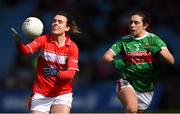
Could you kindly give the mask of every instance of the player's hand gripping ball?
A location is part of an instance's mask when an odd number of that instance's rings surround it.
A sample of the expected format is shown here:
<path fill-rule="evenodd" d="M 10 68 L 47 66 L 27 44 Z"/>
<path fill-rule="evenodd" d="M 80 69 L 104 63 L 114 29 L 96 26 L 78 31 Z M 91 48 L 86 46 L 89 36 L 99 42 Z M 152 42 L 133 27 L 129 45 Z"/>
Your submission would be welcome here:
<path fill-rule="evenodd" d="M 43 33 L 44 26 L 41 20 L 36 17 L 30 17 L 26 18 L 22 25 L 22 31 L 26 37 L 31 38 L 35 38 L 39 36 Z"/>

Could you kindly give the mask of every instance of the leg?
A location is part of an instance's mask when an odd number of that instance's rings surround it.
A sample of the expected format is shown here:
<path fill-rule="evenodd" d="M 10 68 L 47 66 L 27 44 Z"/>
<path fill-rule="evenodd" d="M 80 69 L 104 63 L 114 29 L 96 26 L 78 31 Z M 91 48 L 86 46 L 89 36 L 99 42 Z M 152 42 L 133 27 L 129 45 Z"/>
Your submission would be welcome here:
<path fill-rule="evenodd" d="M 35 93 L 30 100 L 29 105 L 29 112 L 33 114 L 47 114 L 50 110 L 51 105 L 54 99 L 52 98 L 46 97 L 40 94 L 36 93 Z"/>
<path fill-rule="evenodd" d="M 33 110 L 33 112 L 32 110 L 30 114 L 46 114 L 46 113 L 39 111 Z"/>
<path fill-rule="evenodd" d="M 66 105 L 58 104 L 54 105 L 52 105 L 51 108 L 50 113 L 54 114 L 52 113 L 57 114 L 61 114 L 59 113 L 66 114 L 70 114 L 70 107 Z"/>
<path fill-rule="evenodd" d="M 72 97 L 72 93 L 68 93 L 68 94 L 61 95 L 56 97 L 50 109 L 50 113 L 54 113 L 61 114 L 59 113 L 66 114 L 70 114 L 70 111 L 72 103 L 73 98 Z"/>
<path fill-rule="evenodd" d="M 117 93 L 118 97 L 123 105 L 124 105 L 125 111 L 127 113 L 137 113 L 138 109 L 138 105 L 136 104 L 138 104 L 136 95 L 134 91 L 131 87 L 126 86 L 126 87 L 120 89 L 120 91 L 119 89 Z"/>

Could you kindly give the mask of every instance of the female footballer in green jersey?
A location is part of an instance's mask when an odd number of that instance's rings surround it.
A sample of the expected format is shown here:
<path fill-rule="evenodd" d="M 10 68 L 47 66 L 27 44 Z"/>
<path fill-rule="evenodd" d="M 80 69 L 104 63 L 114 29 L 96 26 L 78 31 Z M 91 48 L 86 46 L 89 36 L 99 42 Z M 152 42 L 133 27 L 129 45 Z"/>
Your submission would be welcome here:
<path fill-rule="evenodd" d="M 140 11 L 136 11 L 132 13 L 131 12 L 129 26 L 131 34 L 127 35 L 123 37 L 115 43 L 112 46 L 104 55 L 103 58 L 103 62 L 107 64 L 110 63 L 118 70 L 121 72 L 121 76 L 119 80 L 117 82 L 117 94 L 119 99 L 123 105 L 126 113 L 131 113 L 144 112 L 148 107 L 151 102 L 154 90 L 157 75 L 155 66 L 154 64 L 156 61 L 155 57 L 159 55 L 169 64 L 174 64 L 174 59 L 172 55 L 169 51 L 165 43 L 156 35 L 152 33 L 148 32 L 149 24 L 150 23 L 149 18 L 144 12 Z M 120 54 L 122 57 L 122 59 L 117 58 Z"/>

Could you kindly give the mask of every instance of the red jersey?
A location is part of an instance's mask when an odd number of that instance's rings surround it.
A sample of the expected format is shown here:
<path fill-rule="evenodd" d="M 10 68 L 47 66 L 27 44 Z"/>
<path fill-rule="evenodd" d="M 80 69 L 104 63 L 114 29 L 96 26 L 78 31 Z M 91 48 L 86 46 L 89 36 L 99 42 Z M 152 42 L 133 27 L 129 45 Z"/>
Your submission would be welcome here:
<path fill-rule="evenodd" d="M 75 43 L 71 40 L 69 36 L 66 36 L 65 46 L 60 47 L 55 43 L 53 38 L 52 35 L 44 35 L 34 39 L 34 41 L 26 45 L 20 44 L 18 46 L 21 52 L 22 52 L 26 55 L 33 54 L 36 52 L 38 52 L 38 58 L 37 71 L 37 75 L 34 82 L 33 87 L 33 92 L 39 93 L 45 96 L 57 96 L 62 94 L 71 93 L 72 91 L 72 79 L 61 79 L 61 73 L 59 77 L 48 77 L 44 76 L 42 70 L 44 67 L 51 66 L 55 68 L 59 69 L 59 71 L 63 71 L 72 70 L 79 71 L 78 64 L 78 48 Z"/>

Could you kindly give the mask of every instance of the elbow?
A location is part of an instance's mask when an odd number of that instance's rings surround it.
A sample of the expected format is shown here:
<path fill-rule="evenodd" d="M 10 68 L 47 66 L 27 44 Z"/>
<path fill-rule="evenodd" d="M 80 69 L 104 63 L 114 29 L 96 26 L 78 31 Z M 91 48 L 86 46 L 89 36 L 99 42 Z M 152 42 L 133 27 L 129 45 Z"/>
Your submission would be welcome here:
<path fill-rule="evenodd" d="M 107 58 L 105 55 L 102 57 L 102 62 L 105 64 L 109 64 L 111 61 L 108 59 Z"/>
<path fill-rule="evenodd" d="M 171 60 L 168 60 L 167 63 L 171 65 L 173 65 L 175 62 L 174 58 L 171 58 Z"/>
<path fill-rule="evenodd" d="M 112 52 L 111 51 L 107 51 L 103 56 L 102 58 L 102 62 L 106 64 L 110 64 L 111 62 L 114 58 L 114 56 Z"/>
<path fill-rule="evenodd" d="M 170 63 L 172 66 L 175 62 L 175 61 L 174 58 Z"/>
<path fill-rule="evenodd" d="M 20 52 L 25 56 L 29 56 L 30 54 L 26 52 Z"/>
<path fill-rule="evenodd" d="M 30 51 L 29 48 L 25 46 L 22 44 L 19 45 L 17 45 L 17 49 L 19 50 L 22 55 L 27 56 L 32 55 L 31 49 Z"/>
<path fill-rule="evenodd" d="M 170 64 L 173 65 L 175 62 L 174 57 L 172 55 Z"/>
<path fill-rule="evenodd" d="M 26 52 L 28 51 L 22 50 L 24 51 L 20 51 L 22 55 L 27 56 L 28 56 L 33 54 Z"/>
<path fill-rule="evenodd" d="M 105 57 L 103 55 L 102 60 L 102 62 L 106 64 L 107 64 Z"/>

